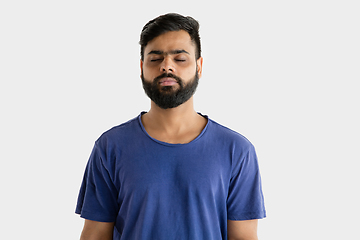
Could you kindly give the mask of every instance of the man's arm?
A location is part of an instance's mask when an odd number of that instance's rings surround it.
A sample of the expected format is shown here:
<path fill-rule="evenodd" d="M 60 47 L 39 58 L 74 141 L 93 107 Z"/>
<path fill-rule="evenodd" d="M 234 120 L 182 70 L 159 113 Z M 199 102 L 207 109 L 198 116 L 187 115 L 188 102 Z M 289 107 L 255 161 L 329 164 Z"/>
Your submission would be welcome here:
<path fill-rule="evenodd" d="M 227 222 L 228 226 L 227 225 L 228 235 L 228 240 L 258 240 L 257 233 L 257 229 L 258 221 L 256 218 L 255 220 L 235 221 L 228 220 Z"/>
<path fill-rule="evenodd" d="M 107 222 L 100 222 L 88 220 L 85 220 L 85 222 L 83 230 L 81 235 L 80 240 L 112 240 L 113 238 L 113 234 L 114 224 L 112 221 L 111 223 Z"/>

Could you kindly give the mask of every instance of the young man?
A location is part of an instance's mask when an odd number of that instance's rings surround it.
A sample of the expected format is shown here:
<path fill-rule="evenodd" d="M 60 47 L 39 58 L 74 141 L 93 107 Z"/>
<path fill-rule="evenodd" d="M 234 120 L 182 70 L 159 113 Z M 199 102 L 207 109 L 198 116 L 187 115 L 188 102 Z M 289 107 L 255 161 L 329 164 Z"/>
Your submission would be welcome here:
<path fill-rule="evenodd" d="M 141 35 L 141 77 L 145 91 L 151 100 L 151 109 L 147 112 L 142 112 L 139 116 L 104 133 L 96 142 L 88 163 L 79 196 L 76 212 L 86 219 L 81 239 L 86 240 L 122 239 L 127 240 L 184 240 L 257 239 L 257 219 L 265 218 L 265 212 L 258 163 L 253 145 L 241 135 L 220 125 L 204 115 L 196 113 L 193 106 L 193 96 L 202 73 L 203 60 L 201 56 L 200 38 L 198 33 L 199 25 L 195 19 L 175 14 L 166 14 L 151 21 L 144 26 Z"/>

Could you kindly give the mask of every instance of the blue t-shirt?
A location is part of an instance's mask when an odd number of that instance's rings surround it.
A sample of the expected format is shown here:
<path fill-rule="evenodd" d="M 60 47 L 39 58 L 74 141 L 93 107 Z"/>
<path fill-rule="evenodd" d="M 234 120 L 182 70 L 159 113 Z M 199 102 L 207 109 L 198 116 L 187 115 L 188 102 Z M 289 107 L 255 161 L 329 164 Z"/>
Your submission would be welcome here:
<path fill-rule="evenodd" d="M 148 135 L 141 122 L 142 113 L 138 117 L 111 129 L 103 134 L 96 142 L 86 168 L 77 203 L 76 212 L 86 219 L 103 222 L 115 222 L 114 239 L 129 240 L 186 240 L 214 240 L 227 239 L 227 220 L 241 220 L 260 219 L 265 217 L 264 203 L 257 157 L 253 145 L 243 136 L 209 119 L 206 126 L 198 137 L 189 143 L 185 144 L 171 144 L 159 141 Z"/>

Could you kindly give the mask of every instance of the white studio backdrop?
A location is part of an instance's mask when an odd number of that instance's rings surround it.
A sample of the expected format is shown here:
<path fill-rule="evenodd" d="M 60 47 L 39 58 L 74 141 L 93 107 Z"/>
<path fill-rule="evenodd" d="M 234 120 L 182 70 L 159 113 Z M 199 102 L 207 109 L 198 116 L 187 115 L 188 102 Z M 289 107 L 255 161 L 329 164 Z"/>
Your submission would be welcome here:
<path fill-rule="evenodd" d="M 170 2 L 166 1 L 1 1 L 0 6 L 0 33 L 1 167 L 1 213 L 3 222 L 0 239 L 78 239 L 84 222 L 74 213 L 77 197 L 86 163 L 95 140 L 106 130 L 128 120 L 149 109 L 150 105 L 141 85 L 139 65 L 139 37 L 141 29 L 146 22 L 164 13 L 173 12 L 192 16 L 200 22 L 204 62 L 203 76 L 195 97 L 196 110 L 244 135 L 255 145 L 259 158 L 268 217 L 259 221 L 259 239 L 293 240 L 314 239 L 360 239 L 358 230 L 360 210 L 358 163 L 360 159 L 359 147 L 360 25 L 358 1 L 223 1 L 219 2 L 201 1 Z"/>

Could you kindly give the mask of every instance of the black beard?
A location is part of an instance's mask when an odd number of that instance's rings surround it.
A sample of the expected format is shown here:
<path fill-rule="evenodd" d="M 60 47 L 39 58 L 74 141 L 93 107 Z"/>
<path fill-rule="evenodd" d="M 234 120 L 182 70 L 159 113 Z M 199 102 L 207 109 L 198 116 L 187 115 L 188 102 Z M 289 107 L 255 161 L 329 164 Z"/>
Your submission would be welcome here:
<path fill-rule="evenodd" d="M 165 73 L 155 78 L 152 82 L 145 80 L 142 72 L 141 76 L 144 90 L 148 97 L 156 104 L 163 109 L 174 108 L 182 104 L 190 99 L 194 94 L 198 85 L 199 79 L 197 71 L 196 71 L 195 75 L 192 81 L 185 85 L 184 84 L 182 79 L 170 73 L 169 74 Z M 165 77 L 170 77 L 175 79 L 179 85 L 179 89 L 175 90 L 172 88 L 175 86 L 160 86 L 159 81 Z"/>

